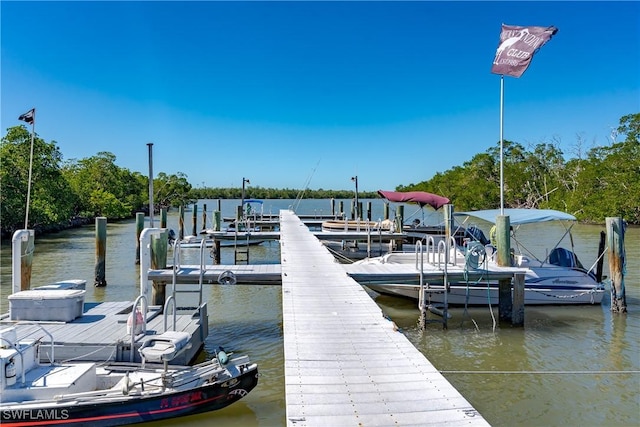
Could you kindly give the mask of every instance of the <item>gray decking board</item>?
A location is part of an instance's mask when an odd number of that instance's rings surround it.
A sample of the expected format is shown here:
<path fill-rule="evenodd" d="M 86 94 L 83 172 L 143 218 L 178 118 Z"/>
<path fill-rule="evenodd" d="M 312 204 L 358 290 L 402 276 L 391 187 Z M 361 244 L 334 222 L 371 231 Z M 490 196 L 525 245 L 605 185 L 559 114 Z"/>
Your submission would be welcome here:
<path fill-rule="evenodd" d="M 118 347 L 126 346 L 130 341 L 130 337 L 127 333 L 127 319 L 133 303 L 130 301 L 118 302 L 85 303 L 85 310 L 82 316 L 70 322 L 38 322 L 52 335 L 55 347 L 55 360 L 64 360 L 72 358 L 90 361 L 104 361 L 114 356 L 116 361 L 129 361 L 128 356 L 124 359 L 120 359 L 121 353 L 117 352 Z M 186 364 L 197 354 L 203 343 L 200 332 L 202 326 L 197 318 L 192 317 L 192 313 L 184 314 L 178 313 L 176 317 L 176 330 L 190 332 L 192 346 L 182 355 L 175 359 L 173 363 Z M 50 339 L 34 322 L 24 321 L 11 322 L 8 317 L 0 322 L 0 329 L 15 325 L 18 338 L 41 338 L 41 360 L 47 360 L 50 352 Z M 139 336 L 136 341 L 136 346 L 140 346 L 149 337 L 164 332 L 164 322 L 162 314 L 158 314 L 159 307 L 151 307 L 148 316 L 147 333 L 144 337 Z M 172 328 L 172 315 L 168 320 L 168 328 Z"/>
<path fill-rule="evenodd" d="M 337 263 L 323 244 L 290 211 L 281 211 L 281 251 L 286 410 L 287 424 L 291 426 L 373 426 L 447 424 L 456 425 L 487 425 L 486 421 L 409 341 L 406 337 L 397 331 L 393 322 L 384 318 L 381 310 L 356 281 L 347 276 L 344 267 Z"/>
<path fill-rule="evenodd" d="M 281 268 L 279 264 L 251 264 L 249 265 L 206 265 L 204 270 L 203 279 L 203 284 L 217 284 L 219 275 L 226 271 L 231 271 L 236 277 L 238 284 L 280 284 L 281 280 Z M 181 265 L 177 272 L 176 283 L 198 283 L 200 275 L 200 265 Z M 173 272 L 171 268 L 166 269 L 155 269 L 149 270 L 148 276 L 150 280 L 172 283 L 173 277 Z"/>

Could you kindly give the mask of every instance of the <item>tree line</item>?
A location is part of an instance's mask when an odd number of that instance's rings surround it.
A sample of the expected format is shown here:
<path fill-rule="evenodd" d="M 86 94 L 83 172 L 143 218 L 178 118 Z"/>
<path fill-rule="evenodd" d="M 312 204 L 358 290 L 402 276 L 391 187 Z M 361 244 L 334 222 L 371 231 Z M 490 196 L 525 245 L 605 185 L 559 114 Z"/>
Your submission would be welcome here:
<path fill-rule="evenodd" d="M 622 117 L 616 133 L 625 136 L 624 141 L 585 150 L 578 140 L 571 159 L 565 161 L 563 152 L 553 143 L 541 143 L 528 149 L 517 142 L 503 141 L 504 195 L 505 207 L 544 208 L 557 209 L 574 214 L 580 221 L 601 222 L 608 216 L 621 216 L 632 224 L 640 224 L 640 112 Z M 109 152 L 100 152 L 91 157 L 64 161 L 55 141 L 47 142 L 36 135 L 34 141 L 28 227 L 39 233 L 57 230 L 91 222 L 95 217 L 105 216 L 112 220 L 130 218 L 140 211 L 148 212 L 148 177 L 116 165 L 116 156 Z M 427 181 L 395 187 L 399 191 L 427 191 L 448 197 L 458 210 L 489 209 L 499 207 L 500 143 L 461 165 L 437 174 Z M 0 142 L 0 230 L 3 238 L 24 227 L 31 141 L 31 135 L 25 125 L 10 127 Z M 186 205 L 200 199 L 239 199 L 242 195 L 241 188 L 194 188 L 184 173 L 168 174 L 161 172 L 154 179 L 154 207 L 158 209 Z M 355 192 L 347 190 L 272 189 L 252 186 L 245 190 L 245 198 L 274 199 L 319 198 L 353 199 Z M 377 192 L 359 192 L 360 198 L 377 198 Z"/>
<path fill-rule="evenodd" d="M 520 144 L 512 141 L 503 141 L 503 188 L 504 206 L 508 208 L 539 208 L 560 210 L 574 215 L 579 221 L 602 223 L 606 217 L 619 216 L 631 224 L 640 224 L 640 113 L 623 116 L 613 134 L 612 143 L 606 146 L 598 146 L 585 150 L 580 138 L 573 148 L 573 157 L 566 161 L 558 143 L 541 143 L 527 149 Z M 462 211 L 499 208 L 500 204 L 500 143 L 461 165 L 437 174 L 427 181 L 398 187 L 398 191 L 424 191 L 444 195 L 452 201 L 457 211 Z M 620 136 L 626 137 L 621 143 L 614 140 Z"/>

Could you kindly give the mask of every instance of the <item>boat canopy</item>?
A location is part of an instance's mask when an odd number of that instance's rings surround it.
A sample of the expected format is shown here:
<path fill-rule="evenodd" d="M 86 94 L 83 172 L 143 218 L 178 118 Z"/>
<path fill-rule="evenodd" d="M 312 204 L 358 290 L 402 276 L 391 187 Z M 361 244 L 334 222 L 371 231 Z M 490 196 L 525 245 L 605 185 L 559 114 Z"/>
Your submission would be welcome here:
<path fill-rule="evenodd" d="M 504 209 L 503 215 L 509 216 L 510 225 L 517 225 L 550 221 L 573 221 L 577 220 L 574 216 L 564 212 L 548 209 L 517 209 L 512 208 Z M 464 212 L 455 212 L 453 216 L 465 216 L 478 218 L 489 222 L 495 224 L 497 216 L 501 215 L 500 209 L 494 209 L 490 210 L 484 210 Z"/>
<path fill-rule="evenodd" d="M 254 199 L 245 199 L 244 202 L 245 204 L 250 203 L 254 203 L 263 204 L 263 202 L 262 200 Z"/>
<path fill-rule="evenodd" d="M 423 207 L 427 204 L 437 210 L 444 205 L 451 201 L 446 197 L 430 193 L 420 191 L 402 192 L 377 190 L 379 195 L 391 202 L 406 203 L 415 203 Z"/>

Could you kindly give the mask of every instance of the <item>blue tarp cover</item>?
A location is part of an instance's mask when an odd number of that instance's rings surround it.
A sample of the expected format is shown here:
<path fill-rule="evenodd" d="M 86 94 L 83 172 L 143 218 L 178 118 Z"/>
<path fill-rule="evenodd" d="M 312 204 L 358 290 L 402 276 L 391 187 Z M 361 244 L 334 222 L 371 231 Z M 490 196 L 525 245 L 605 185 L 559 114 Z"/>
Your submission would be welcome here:
<path fill-rule="evenodd" d="M 548 209 L 504 209 L 504 215 L 509 217 L 510 225 L 518 225 L 532 223 L 536 223 L 548 221 L 558 221 L 562 220 L 573 221 L 577 220 L 574 216 L 564 212 Z M 484 210 L 464 212 L 455 212 L 453 216 L 468 216 L 482 219 L 491 223 L 496 223 L 496 217 L 500 215 L 500 209 L 494 209 L 490 210 Z"/>

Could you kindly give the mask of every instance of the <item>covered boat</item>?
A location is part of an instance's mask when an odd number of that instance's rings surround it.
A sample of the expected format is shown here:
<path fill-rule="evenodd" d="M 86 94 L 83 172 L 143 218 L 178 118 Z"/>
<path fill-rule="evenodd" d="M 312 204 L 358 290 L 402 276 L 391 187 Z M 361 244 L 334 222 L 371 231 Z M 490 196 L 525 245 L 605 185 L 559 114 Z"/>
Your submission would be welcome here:
<path fill-rule="evenodd" d="M 461 260 L 461 266 L 468 271 L 481 272 L 497 272 L 504 271 L 521 272 L 525 274 L 525 305 L 538 305 L 600 304 L 605 294 L 605 286 L 602 282 L 601 271 L 594 271 L 597 263 L 588 269 L 584 267 L 573 250 L 559 246 L 565 237 L 570 234 L 571 225 L 559 237 L 554 247 L 546 251 L 545 257 L 538 259 L 515 238 L 518 226 L 529 224 L 541 224 L 552 221 L 567 223 L 575 221 L 575 216 L 560 211 L 545 209 L 504 209 L 502 214 L 509 216 L 511 225 L 515 226 L 512 236 L 518 247 L 513 252 L 511 266 L 498 266 L 495 257 L 495 248 L 491 243 L 475 237 L 479 233 L 467 232 L 465 241 L 461 245 L 456 238 L 451 246 L 450 260 Z M 486 280 L 451 282 L 447 299 L 449 304 L 470 305 L 480 305 L 498 301 L 498 282 Z M 403 296 L 419 299 L 420 286 L 416 283 L 371 283 L 366 285 L 372 289 L 381 293 Z M 362 264 L 405 264 L 418 265 L 416 253 L 394 253 L 385 256 L 358 261 Z M 497 216 L 501 214 L 500 210 L 489 210 L 454 213 L 454 218 L 465 218 L 460 228 L 468 231 L 471 227 L 466 224 L 466 218 L 476 218 L 495 224 Z M 424 269 L 442 268 L 444 264 L 444 254 L 438 252 L 437 246 L 426 244 Z M 430 302 L 440 303 L 444 300 L 442 292 L 435 291 L 430 294 Z"/>

